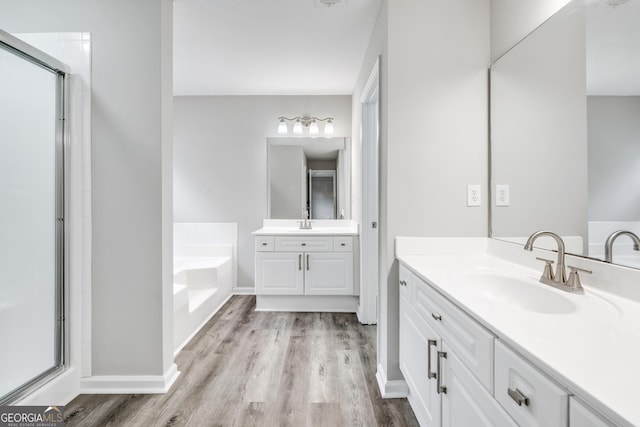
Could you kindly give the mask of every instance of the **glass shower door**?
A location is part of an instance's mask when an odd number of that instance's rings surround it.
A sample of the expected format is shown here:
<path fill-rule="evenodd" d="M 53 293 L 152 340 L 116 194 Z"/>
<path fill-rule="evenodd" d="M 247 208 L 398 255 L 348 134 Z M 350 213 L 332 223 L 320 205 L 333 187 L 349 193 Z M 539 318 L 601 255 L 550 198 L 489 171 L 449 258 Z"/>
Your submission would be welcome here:
<path fill-rule="evenodd" d="M 63 80 L 60 73 L 17 51 L 4 43 L 0 43 L 0 348 L 0 402 L 8 401 L 30 385 L 50 374 L 62 365 L 62 245 L 63 241 L 62 222 L 63 207 L 62 180 L 62 99 Z"/>

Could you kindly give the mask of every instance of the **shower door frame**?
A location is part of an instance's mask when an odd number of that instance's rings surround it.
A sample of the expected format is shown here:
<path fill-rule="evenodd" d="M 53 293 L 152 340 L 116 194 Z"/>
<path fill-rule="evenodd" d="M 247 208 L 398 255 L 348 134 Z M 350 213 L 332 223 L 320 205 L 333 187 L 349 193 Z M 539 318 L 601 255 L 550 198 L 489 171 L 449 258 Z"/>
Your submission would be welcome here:
<path fill-rule="evenodd" d="M 68 287 L 66 271 L 67 271 L 68 235 L 65 225 L 65 214 L 67 210 L 66 189 L 67 163 L 65 158 L 69 143 L 69 129 L 67 121 L 68 114 L 69 68 L 63 63 L 17 38 L 5 32 L 0 29 L 0 45 L 2 49 L 50 72 L 56 76 L 55 171 L 55 238 L 56 242 L 55 257 L 55 330 L 54 366 L 43 372 L 0 398 L 0 405 L 6 405 L 17 401 L 60 374 L 65 370 L 68 365 L 69 344 L 67 339 L 69 331 L 66 319 L 68 311 L 67 295 Z"/>

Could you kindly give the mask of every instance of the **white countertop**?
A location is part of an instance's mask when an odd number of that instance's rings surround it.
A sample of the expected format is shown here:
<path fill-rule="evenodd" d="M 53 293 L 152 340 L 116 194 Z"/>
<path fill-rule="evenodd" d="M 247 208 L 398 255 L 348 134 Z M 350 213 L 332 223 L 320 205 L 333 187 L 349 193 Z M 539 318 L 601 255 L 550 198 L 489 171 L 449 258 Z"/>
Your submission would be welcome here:
<path fill-rule="evenodd" d="M 535 269 L 495 256 L 478 244 L 479 250 L 464 250 L 462 256 L 449 248 L 442 255 L 431 249 L 422 254 L 414 248 L 407 253 L 397 252 L 397 258 L 421 278 L 431 283 L 438 290 L 497 336 L 576 394 L 620 424 L 640 425 L 640 395 L 635 388 L 640 382 L 640 303 L 587 284 L 583 275 L 584 295 L 572 294 L 537 282 L 544 264 Z M 484 275 L 493 279 L 495 275 L 526 281 L 525 286 L 548 297 L 548 306 L 543 304 L 538 311 L 526 308 L 527 300 L 513 303 L 502 298 L 505 289 L 495 292 L 483 292 L 481 286 L 474 288 L 477 284 L 475 279 Z M 553 311 L 554 301 L 561 302 L 558 314 L 543 313 L 548 308 Z M 539 255 L 526 252 L 533 259 Z M 556 258 L 554 253 L 545 256 Z M 524 251 L 514 245 L 514 250 Z M 595 283 L 598 278 L 588 278 Z M 515 282 L 515 286 L 524 286 Z"/>
<path fill-rule="evenodd" d="M 341 235 L 358 235 L 358 222 L 351 220 L 311 220 L 312 229 L 300 229 L 300 222 L 303 220 L 283 220 L 265 219 L 263 222 L 263 227 L 253 232 L 254 235 L 294 235 L 298 236 Z"/>

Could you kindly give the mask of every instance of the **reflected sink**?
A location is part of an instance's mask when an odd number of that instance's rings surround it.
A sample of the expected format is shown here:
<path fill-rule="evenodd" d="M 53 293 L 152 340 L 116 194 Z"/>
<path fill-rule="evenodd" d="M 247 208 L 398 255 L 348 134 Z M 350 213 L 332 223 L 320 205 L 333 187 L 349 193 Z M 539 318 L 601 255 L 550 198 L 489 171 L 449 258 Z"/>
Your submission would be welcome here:
<path fill-rule="evenodd" d="M 490 300 L 515 306 L 527 311 L 546 314 L 569 314 L 577 311 L 577 305 L 566 296 L 550 288 L 546 287 L 533 280 L 526 280 L 497 273 L 484 272 L 465 272 L 461 278 L 469 290 Z"/>

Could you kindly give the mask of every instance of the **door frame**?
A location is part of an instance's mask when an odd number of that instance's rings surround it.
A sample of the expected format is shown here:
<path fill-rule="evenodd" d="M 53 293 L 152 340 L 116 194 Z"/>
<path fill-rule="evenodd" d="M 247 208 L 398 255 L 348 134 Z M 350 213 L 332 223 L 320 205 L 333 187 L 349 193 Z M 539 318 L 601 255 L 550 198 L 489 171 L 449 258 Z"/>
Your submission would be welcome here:
<path fill-rule="evenodd" d="M 379 98 L 380 84 L 380 57 L 378 57 L 373 66 L 360 99 L 362 110 L 362 220 L 361 233 L 360 258 L 360 300 L 357 313 L 359 321 L 364 324 L 377 324 L 378 318 L 379 260 L 379 155 L 379 130 L 380 108 Z"/>

